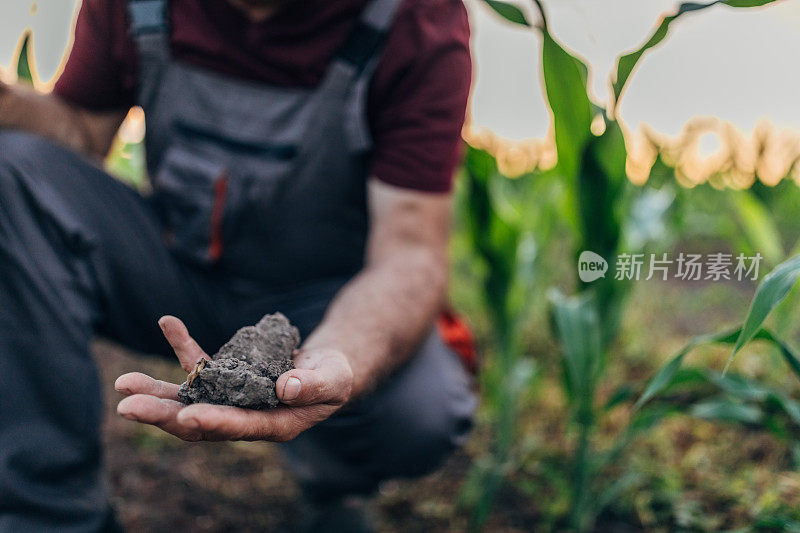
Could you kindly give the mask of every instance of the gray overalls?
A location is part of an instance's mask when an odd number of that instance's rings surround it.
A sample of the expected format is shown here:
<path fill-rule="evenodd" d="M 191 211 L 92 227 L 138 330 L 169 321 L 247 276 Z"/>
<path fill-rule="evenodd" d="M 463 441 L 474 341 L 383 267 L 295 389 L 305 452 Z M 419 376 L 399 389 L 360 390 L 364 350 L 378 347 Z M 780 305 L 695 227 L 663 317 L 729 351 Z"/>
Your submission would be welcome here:
<path fill-rule="evenodd" d="M 213 353 L 239 327 L 256 322 L 266 312 L 283 311 L 307 336 L 320 320 L 333 295 L 362 267 L 368 223 L 364 185 L 371 142 L 366 112 L 367 88 L 400 0 L 371 0 L 317 88 L 284 88 L 235 79 L 171 60 L 166 0 L 129 0 L 131 30 L 139 50 L 139 100 L 147 119 L 147 163 L 154 191 L 146 199 L 78 155 L 40 138 L 20 132 L 0 131 L 0 532 L 29 530 L 94 531 L 107 527 L 109 516 L 100 450 L 101 387 L 87 346 L 97 333 L 147 353 L 171 353 L 155 322 L 165 313 L 181 317 L 204 349 Z M 392 375 L 375 392 L 284 446 L 299 483 L 311 496 L 322 498 L 353 492 L 371 492 L 382 479 L 420 474 L 429 470 L 466 438 L 476 402 L 466 373 L 455 355 L 432 333 L 409 362 Z"/>

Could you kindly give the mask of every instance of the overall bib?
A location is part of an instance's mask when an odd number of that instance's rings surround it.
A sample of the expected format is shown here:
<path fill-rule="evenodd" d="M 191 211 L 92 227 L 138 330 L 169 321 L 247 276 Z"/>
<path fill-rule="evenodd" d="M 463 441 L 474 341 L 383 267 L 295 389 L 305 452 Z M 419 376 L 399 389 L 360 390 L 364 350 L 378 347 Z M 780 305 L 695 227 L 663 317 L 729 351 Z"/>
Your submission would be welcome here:
<path fill-rule="evenodd" d="M 362 266 L 368 224 L 365 195 L 366 164 L 371 144 L 366 114 L 368 84 L 400 0 L 371 0 L 316 89 L 280 88 L 230 78 L 171 60 L 166 0 L 129 0 L 131 28 L 140 54 L 139 102 L 146 111 L 148 165 L 154 192 L 147 199 L 75 153 L 42 138 L 21 132 L 0 131 L 0 531 L 102 531 L 111 523 L 100 442 L 102 389 L 88 345 L 98 333 L 137 350 L 174 357 L 155 322 L 165 313 L 181 317 L 200 345 L 211 354 L 241 326 L 254 323 L 265 313 L 284 311 L 306 337 L 319 322 L 334 295 Z M 283 446 L 297 481 L 310 496 L 322 499 L 347 493 L 372 491 L 383 478 L 424 474 L 466 440 L 476 404 L 470 378 L 459 360 L 433 333 L 422 344 L 415 355 L 370 394 Z"/>
<path fill-rule="evenodd" d="M 367 87 L 400 0 L 371 0 L 353 31 L 335 56 L 319 86 L 312 89 L 279 87 L 237 79 L 171 60 L 166 0 L 133 0 L 128 3 L 131 22 L 140 57 L 138 103 L 145 111 L 147 122 L 146 148 L 148 171 L 153 178 L 154 200 L 168 232 L 169 244 L 177 255 L 225 275 L 280 289 L 315 280 L 348 279 L 362 267 L 367 229 L 367 211 L 365 203 L 366 164 L 371 144 L 366 111 Z"/>

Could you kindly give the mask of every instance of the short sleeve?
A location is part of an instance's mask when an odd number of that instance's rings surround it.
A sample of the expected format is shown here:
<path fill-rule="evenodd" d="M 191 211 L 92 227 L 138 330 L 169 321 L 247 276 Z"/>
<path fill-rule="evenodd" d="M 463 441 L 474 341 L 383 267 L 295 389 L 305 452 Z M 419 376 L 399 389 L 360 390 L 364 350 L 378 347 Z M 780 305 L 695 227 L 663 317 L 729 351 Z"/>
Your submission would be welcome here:
<path fill-rule="evenodd" d="M 135 72 L 135 52 L 126 31 L 125 0 L 84 0 L 77 17 L 72 47 L 64 70 L 55 85 L 54 92 L 69 102 L 92 110 L 124 109 L 134 104 Z"/>
<path fill-rule="evenodd" d="M 399 13 L 374 78 L 370 94 L 370 116 L 374 145 L 371 167 L 371 175 L 384 182 L 401 187 L 432 192 L 448 192 L 451 188 L 454 171 L 460 157 L 461 135 L 472 76 L 469 46 L 469 28 L 466 11 L 460 0 L 406 0 Z"/>

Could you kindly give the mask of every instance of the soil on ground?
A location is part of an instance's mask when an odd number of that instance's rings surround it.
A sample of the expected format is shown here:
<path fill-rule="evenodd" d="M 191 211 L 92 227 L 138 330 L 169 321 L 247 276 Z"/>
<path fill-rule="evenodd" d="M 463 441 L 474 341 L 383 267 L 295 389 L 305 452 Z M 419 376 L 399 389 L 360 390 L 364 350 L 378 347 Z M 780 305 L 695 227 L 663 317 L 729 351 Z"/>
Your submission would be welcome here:
<path fill-rule="evenodd" d="M 116 403 L 123 397 L 113 389 L 113 381 L 122 373 L 138 371 L 179 383 L 187 377 L 176 361 L 135 354 L 110 343 L 98 342 L 94 350 L 105 389 L 104 445 L 112 502 L 124 527 L 131 532 L 219 531 L 254 532 L 293 531 L 300 522 L 299 491 L 282 459 L 278 445 L 258 442 L 186 443 L 153 427 L 125 420 L 115 414 Z M 459 452 L 433 474 L 416 481 L 401 480 L 385 482 L 375 500 L 376 519 L 380 531 L 458 531 L 466 528 L 466 517 L 458 507 L 459 490 L 471 462 L 467 453 Z M 503 527 L 507 531 L 523 529 Z"/>

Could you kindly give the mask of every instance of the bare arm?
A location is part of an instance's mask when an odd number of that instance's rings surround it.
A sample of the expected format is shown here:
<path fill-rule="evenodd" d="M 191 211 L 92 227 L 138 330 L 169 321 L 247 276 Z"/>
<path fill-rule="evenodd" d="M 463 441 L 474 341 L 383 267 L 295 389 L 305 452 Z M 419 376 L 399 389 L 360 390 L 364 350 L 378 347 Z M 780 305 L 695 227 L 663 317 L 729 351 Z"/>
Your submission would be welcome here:
<path fill-rule="evenodd" d="M 447 245 L 449 236 L 450 198 L 449 194 L 432 194 L 400 189 L 372 179 L 368 187 L 371 227 L 365 268 L 339 293 L 331 305 L 322 323 L 305 342 L 304 349 L 326 348 L 339 350 L 347 356 L 354 373 L 353 394 L 358 395 L 371 389 L 377 381 L 409 357 L 426 334 L 442 306 L 446 288 L 448 269 Z"/>
<path fill-rule="evenodd" d="M 125 117 L 127 110 L 117 110 L 106 112 L 94 112 L 72 105 L 53 94 L 45 94 L 19 84 L 6 84 L 0 81 L 0 128 L 20 129 L 46 137 L 65 145 L 78 152 L 102 158 L 106 155 L 116 132 Z"/>

